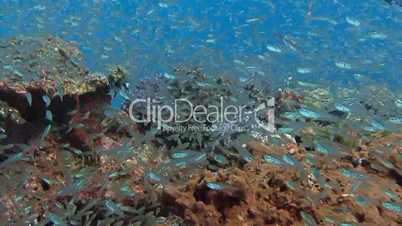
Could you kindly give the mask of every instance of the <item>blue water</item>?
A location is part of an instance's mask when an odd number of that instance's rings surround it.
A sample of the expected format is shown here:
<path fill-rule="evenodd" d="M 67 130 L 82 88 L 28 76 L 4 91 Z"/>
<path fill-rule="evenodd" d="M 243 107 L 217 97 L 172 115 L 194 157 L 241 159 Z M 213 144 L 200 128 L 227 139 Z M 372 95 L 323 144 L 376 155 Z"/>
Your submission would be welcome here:
<path fill-rule="evenodd" d="M 359 75 L 382 82 L 396 88 L 401 85 L 402 57 L 402 7 L 388 4 L 382 0 L 303 0 L 298 1 L 290 0 L 224 0 L 220 1 L 188 0 L 153 1 L 145 0 L 120 1 L 114 0 L 68 1 L 64 0 L 0 0 L 0 38 L 7 38 L 20 35 L 27 36 L 56 35 L 68 40 L 75 41 L 86 57 L 85 61 L 92 70 L 105 71 L 110 65 L 117 64 L 124 65 L 133 77 L 142 77 L 159 72 L 167 72 L 177 65 L 201 65 L 209 72 L 228 73 L 242 77 L 254 74 L 280 83 L 289 77 L 300 79 L 349 81 Z"/>

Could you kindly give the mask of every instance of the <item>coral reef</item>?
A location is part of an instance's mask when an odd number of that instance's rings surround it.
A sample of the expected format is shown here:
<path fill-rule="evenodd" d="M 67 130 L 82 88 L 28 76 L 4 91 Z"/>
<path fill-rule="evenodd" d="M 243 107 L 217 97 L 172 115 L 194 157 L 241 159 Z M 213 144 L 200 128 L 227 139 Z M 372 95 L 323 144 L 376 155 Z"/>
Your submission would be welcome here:
<path fill-rule="evenodd" d="M 125 78 L 127 73 L 122 67 L 116 66 L 106 75 L 90 72 L 82 62 L 82 57 L 75 45 L 55 37 L 39 38 L 19 38 L 0 42 L 0 127 L 0 221 L 6 225 L 360 225 L 402 225 L 401 195 L 402 173 L 401 112 L 402 100 L 382 86 L 369 86 L 369 95 L 344 87 L 331 90 L 327 85 L 296 82 L 283 89 L 272 91 L 266 81 L 256 78 L 245 81 L 237 81 L 229 76 L 209 76 L 199 68 L 178 67 L 170 74 L 160 74 L 142 79 L 131 89 Z M 269 121 L 268 113 L 256 114 L 256 118 L 239 122 L 212 122 L 192 119 L 180 126 L 186 128 L 195 127 L 204 129 L 192 131 L 161 130 L 155 120 L 142 123 L 132 122 L 128 103 L 135 98 L 154 98 L 158 103 L 171 104 L 176 99 L 185 98 L 193 103 L 208 106 L 224 100 L 229 104 L 242 104 L 247 111 L 252 113 L 266 108 L 268 99 L 274 98 L 277 131 L 268 132 L 254 123 Z M 136 106 L 133 113 L 140 117 L 146 116 L 143 106 Z M 165 128 L 177 126 L 175 121 L 164 123 Z M 180 109 L 177 115 L 185 115 L 190 109 Z M 225 130 L 227 126 L 244 130 Z"/>

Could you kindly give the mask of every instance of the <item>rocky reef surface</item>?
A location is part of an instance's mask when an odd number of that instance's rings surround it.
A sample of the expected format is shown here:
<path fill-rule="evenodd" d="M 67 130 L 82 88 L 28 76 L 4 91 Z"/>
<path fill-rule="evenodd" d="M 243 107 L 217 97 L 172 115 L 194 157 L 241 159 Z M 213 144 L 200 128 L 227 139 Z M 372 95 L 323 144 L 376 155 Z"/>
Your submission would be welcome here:
<path fill-rule="evenodd" d="M 369 81 L 361 81 L 361 87 L 352 88 L 296 81 L 283 89 L 271 90 L 264 79 L 252 78 L 243 82 L 226 75 L 209 76 L 200 68 L 177 67 L 173 72 L 148 77 L 131 86 L 126 82 L 127 72 L 120 66 L 113 67 L 107 75 L 90 72 L 83 63 L 81 54 L 74 44 L 55 37 L 40 38 L 19 38 L 0 41 L 0 136 L 0 221 L 2 225 L 402 225 L 402 136 L 402 98 L 386 88 Z M 208 105 L 219 102 L 222 98 L 230 104 L 242 104 L 249 113 L 266 106 L 270 99 L 275 99 L 275 132 L 269 132 L 260 127 L 255 127 L 255 123 L 268 122 L 267 114 L 256 114 L 257 119 L 231 123 L 221 122 L 216 124 L 194 119 L 186 121 L 180 128 L 208 128 L 203 130 L 185 131 L 174 130 L 175 122 L 166 122 L 163 126 L 168 130 L 161 130 L 156 122 L 133 122 L 129 111 L 130 99 L 152 97 L 160 103 L 168 104 L 179 98 L 185 98 L 195 104 Z M 133 113 L 140 118 L 146 116 L 143 106 L 137 106 Z M 182 109 L 178 114 L 185 114 L 189 109 Z M 233 130 L 216 128 L 242 128 Z"/>
<path fill-rule="evenodd" d="M 379 160 L 372 156 L 368 157 L 372 163 L 356 168 L 360 174 L 351 176 L 343 169 L 348 168 L 355 168 L 349 159 L 345 157 L 342 161 L 336 163 L 326 160 L 322 157 L 317 159 L 321 164 L 317 165 L 305 166 L 306 173 L 302 171 L 300 166 L 289 164 L 280 160 L 266 164 L 267 155 L 287 155 L 289 149 L 276 149 L 257 142 L 249 142 L 248 147 L 257 160 L 247 163 L 242 169 L 234 168 L 222 169 L 217 172 L 205 171 L 191 179 L 186 185 L 179 187 L 170 185 L 165 188 L 162 198 L 162 202 L 168 210 L 182 217 L 188 225 L 338 225 L 342 224 L 387 225 L 399 225 L 401 221 L 401 215 L 388 205 L 395 199 L 399 199 L 401 194 L 400 179 L 388 171 L 376 174 L 371 167 Z M 400 141 L 402 137 L 398 134 L 373 141 L 366 149 L 370 150 L 380 148 L 385 144 Z M 292 157 L 294 162 L 302 162 L 309 156 L 305 150 L 296 149 Z M 354 177 L 363 177 L 363 175 L 370 175 L 370 180 L 359 178 L 357 182 Z M 393 150 L 394 159 L 401 150 L 397 148 Z"/>

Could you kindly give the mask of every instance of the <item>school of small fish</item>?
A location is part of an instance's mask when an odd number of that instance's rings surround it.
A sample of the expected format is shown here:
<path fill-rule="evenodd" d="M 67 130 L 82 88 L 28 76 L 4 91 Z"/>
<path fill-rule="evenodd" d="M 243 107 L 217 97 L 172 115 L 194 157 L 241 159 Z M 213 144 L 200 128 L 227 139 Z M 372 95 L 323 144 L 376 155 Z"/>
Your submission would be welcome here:
<path fill-rule="evenodd" d="M 250 166 L 262 167 L 282 170 L 277 176 L 297 175 L 278 185 L 278 196 L 266 202 L 279 202 L 282 190 L 294 192 L 294 201 L 275 208 L 278 212 L 286 210 L 295 215 L 293 223 L 308 225 L 349 225 L 402 224 L 402 63 L 402 2 L 398 0 L 336 0 L 276 1 L 266 0 L 184 1 L 180 0 L 146 1 L 93 0 L 84 2 L 63 0 L 52 2 L 33 0 L 28 1 L 0 0 L 0 180 L 0 225 L 15 225 L 198 225 L 187 220 L 195 209 L 199 211 L 214 208 L 224 226 L 226 222 L 224 208 L 243 205 L 234 201 L 239 190 L 235 180 L 217 180 L 228 170 L 248 172 Z M 229 106 L 240 105 L 246 109 L 241 121 L 208 123 L 191 120 L 177 127 L 177 121 L 164 122 L 161 129 L 152 121 L 132 123 L 129 107 L 132 100 L 152 98 L 157 104 L 171 104 L 181 98 L 206 107 L 225 99 Z M 174 198 L 165 194 L 169 186 L 192 188 L 195 177 L 208 174 L 196 187 L 196 204 L 192 205 L 184 199 L 174 200 L 177 209 L 164 203 Z M 140 118 L 146 116 L 146 106 L 138 105 L 133 114 Z M 263 153 L 258 153 L 251 147 L 254 141 L 264 146 Z M 337 205 L 317 213 L 319 207 L 336 201 Z M 250 219 L 257 218 L 253 207 L 248 210 Z M 201 201 L 216 196 L 221 203 Z M 179 118 L 187 113 L 188 109 L 179 109 Z M 238 215 L 238 222 L 249 222 Z M 274 130 L 269 132 L 271 122 Z"/>

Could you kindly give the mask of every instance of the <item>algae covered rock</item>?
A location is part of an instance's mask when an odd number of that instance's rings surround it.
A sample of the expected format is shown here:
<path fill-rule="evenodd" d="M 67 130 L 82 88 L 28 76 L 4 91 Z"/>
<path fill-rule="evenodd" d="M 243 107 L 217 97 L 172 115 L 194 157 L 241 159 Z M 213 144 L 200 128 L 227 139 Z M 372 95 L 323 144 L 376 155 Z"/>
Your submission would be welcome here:
<path fill-rule="evenodd" d="M 85 66 L 83 60 L 83 56 L 74 43 L 66 41 L 56 37 L 48 36 L 50 37 L 32 38 L 21 37 L 0 41 L 0 100 L 11 107 L 17 110 L 23 118 L 29 122 L 38 126 L 45 124 L 46 120 L 56 120 L 59 124 L 67 120 L 66 112 L 76 110 L 81 106 L 90 105 L 94 102 L 107 102 L 111 88 L 121 87 L 126 72 L 120 66 L 112 70 L 108 76 L 96 73 L 91 73 Z"/>
<path fill-rule="evenodd" d="M 1 86 L 4 90 L 5 85 L 6 86 L 18 92 L 28 91 L 35 88 L 43 90 L 47 95 L 64 95 L 83 94 L 100 88 L 109 86 L 109 79 L 117 85 L 121 85 L 122 78 L 124 77 L 125 71 L 119 67 L 114 68 L 108 77 L 104 75 L 90 72 L 84 63 L 82 54 L 73 42 L 69 42 L 56 37 L 49 36 L 45 38 L 15 38 L 7 40 L 0 40 L 0 79 L 2 82 Z"/>
<path fill-rule="evenodd" d="M 23 86 L 44 79 L 50 79 L 60 83 L 67 78 L 74 79 L 79 79 L 83 77 L 88 73 L 81 64 L 82 58 L 78 50 L 72 46 L 72 44 L 57 38 L 49 37 L 47 38 L 17 38 L 1 41 L 0 48 L 2 49 L 1 53 L 1 78 L 9 84 Z"/>

